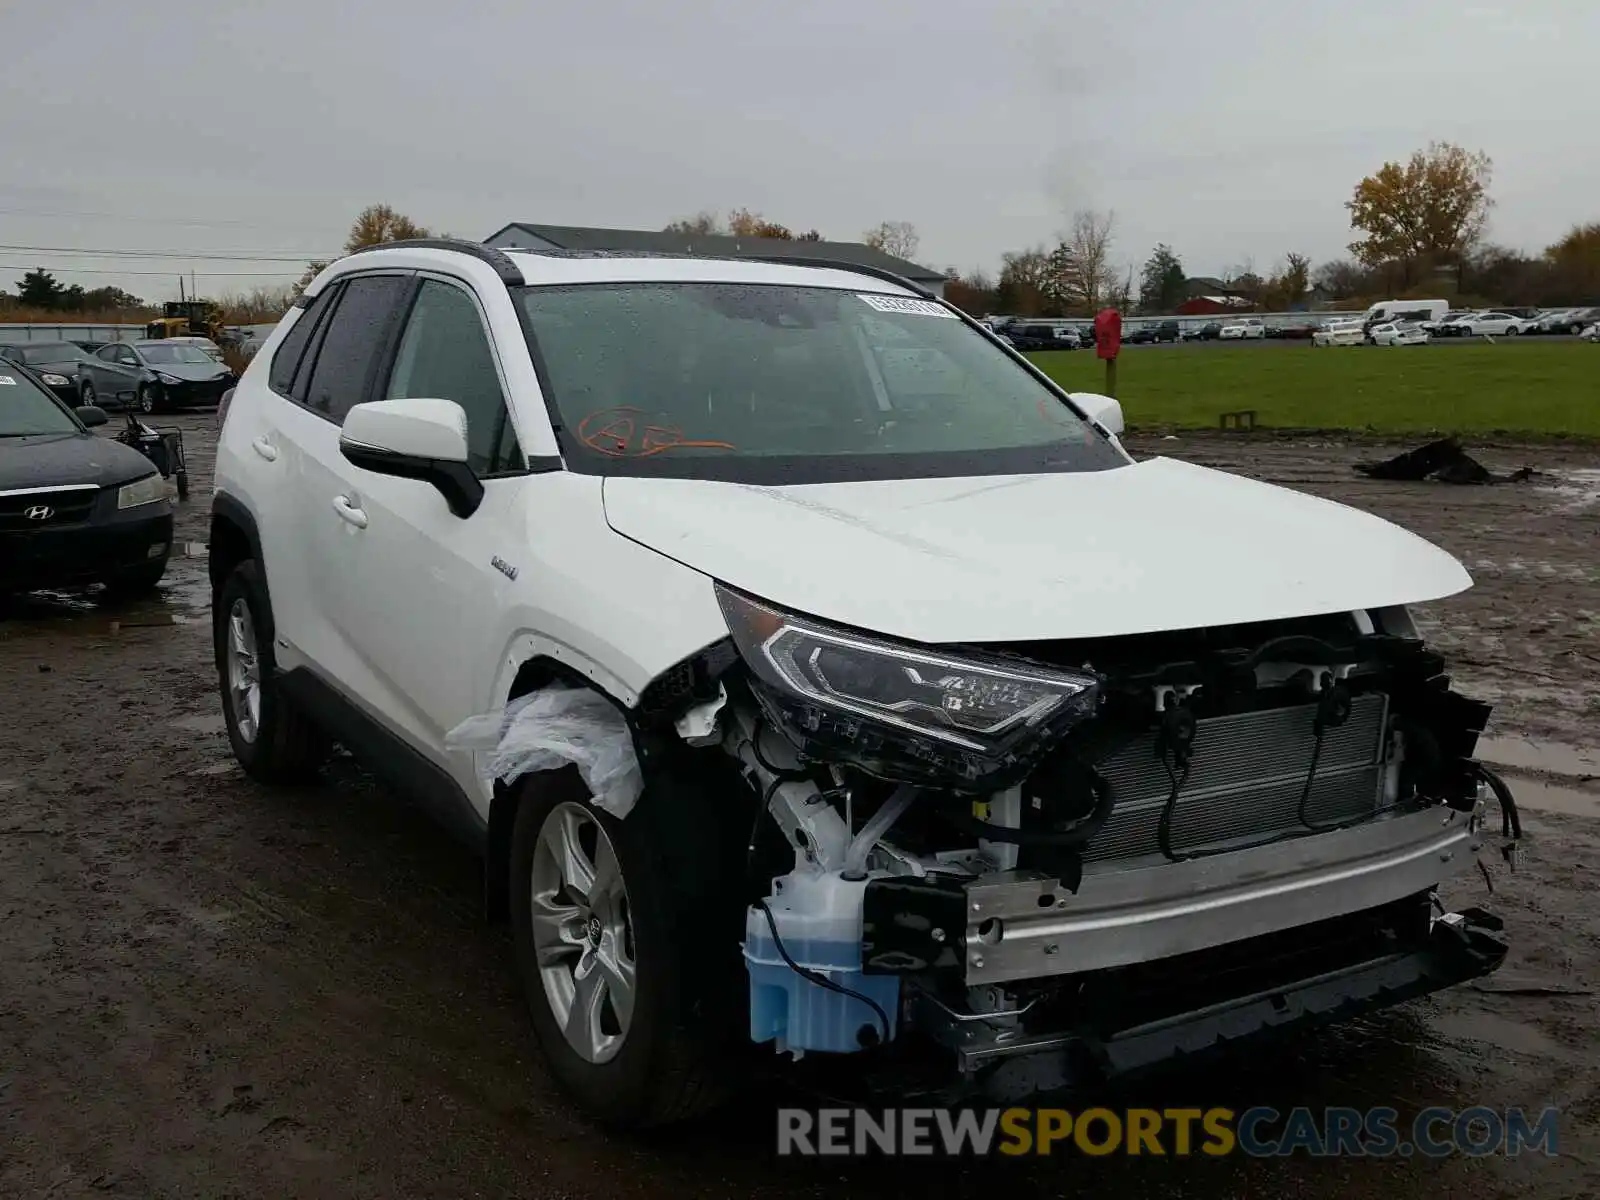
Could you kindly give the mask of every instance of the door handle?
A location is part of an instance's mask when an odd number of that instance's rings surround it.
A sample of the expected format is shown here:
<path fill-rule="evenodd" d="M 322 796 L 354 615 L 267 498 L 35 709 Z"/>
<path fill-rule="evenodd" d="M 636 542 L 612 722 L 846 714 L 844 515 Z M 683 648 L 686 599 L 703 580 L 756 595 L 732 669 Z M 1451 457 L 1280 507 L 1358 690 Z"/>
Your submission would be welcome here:
<path fill-rule="evenodd" d="M 264 459 L 270 462 L 275 461 L 278 457 L 278 451 L 264 435 L 254 439 L 251 444 L 254 451 Z"/>
<path fill-rule="evenodd" d="M 333 509 L 343 520 L 359 529 L 367 528 L 368 520 L 366 513 L 352 502 L 348 496 L 340 495 L 333 498 L 332 503 Z"/>

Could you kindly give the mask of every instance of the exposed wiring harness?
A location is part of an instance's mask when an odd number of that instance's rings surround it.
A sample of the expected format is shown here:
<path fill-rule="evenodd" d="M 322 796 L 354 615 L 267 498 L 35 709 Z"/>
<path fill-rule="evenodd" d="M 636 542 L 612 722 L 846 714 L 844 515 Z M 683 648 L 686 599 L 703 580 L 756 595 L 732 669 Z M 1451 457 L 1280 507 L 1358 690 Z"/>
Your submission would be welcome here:
<path fill-rule="evenodd" d="M 1158 821 L 1157 837 L 1159 850 L 1171 862 L 1199 855 L 1193 854 L 1180 856 L 1173 851 L 1171 842 L 1172 826 L 1180 793 L 1188 781 L 1192 765 L 1193 744 L 1199 725 L 1193 713 L 1180 702 L 1174 703 L 1169 701 L 1168 706 L 1162 711 L 1156 745 L 1157 752 L 1168 775 L 1171 787 Z"/>
<path fill-rule="evenodd" d="M 1317 703 L 1317 709 L 1313 722 L 1314 742 L 1311 759 L 1297 808 L 1297 818 L 1300 824 L 1313 831 L 1329 831 L 1342 827 L 1338 822 L 1320 825 L 1311 820 L 1308 812 L 1325 739 L 1329 729 L 1341 727 L 1349 720 L 1353 710 L 1353 700 L 1349 691 L 1344 685 L 1326 678 Z"/>
<path fill-rule="evenodd" d="M 1512 841 L 1519 841 L 1522 837 L 1522 829 L 1518 809 L 1510 790 L 1498 774 L 1474 759 L 1470 765 L 1476 775 L 1488 784 L 1500 805 L 1502 814 L 1502 836 Z"/>
<path fill-rule="evenodd" d="M 758 899 L 756 903 L 764 914 L 776 948 L 783 961 L 800 977 L 822 988 L 861 1002 L 871 1007 L 880 1024 L 880 1044 L 887 1044 L 891 1039 L 891 1030 L 888 1016 L 884 1008 L 869 996 L 831 980 L 826 975 L 800 965 L 789 954 L 783 943 L 774 917 L 765 899 Z"/>

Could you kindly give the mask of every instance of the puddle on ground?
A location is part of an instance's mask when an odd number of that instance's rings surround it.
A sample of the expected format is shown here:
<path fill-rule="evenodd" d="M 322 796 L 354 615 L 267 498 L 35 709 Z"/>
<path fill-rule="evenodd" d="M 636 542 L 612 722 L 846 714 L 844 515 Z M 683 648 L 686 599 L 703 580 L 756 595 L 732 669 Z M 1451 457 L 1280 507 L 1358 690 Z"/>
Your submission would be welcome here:
<path fill-rule="evenodd" d="M 166 573 L 153 594 L 123 603 L 109 601 L 100 588 L 42 590 L 0 600 L 0 636 L 13 635 L 28 627 L 101 636 L 134 629 L 171 627 L 205 621 L 212 591 L 205 567 L 208 546 L 201 541 L 176 544 Z"/>
<path fill-rule="evenodd" d="M 1557 499 L 1559 503 L 1558 511 L 1569 514 L 1600 506 L 1600 469 L 1586 468 L 1551 473 L 1559 482 L 1539 486 L 1538 490 Z"/>
<path fill-rule="evenodd" d="M 1447 1012 L 1436 1015 L 1432 1021 L 1435 1031 L 1451 1039 L 1481 1043 L 1502 1051 L 1558 1060 L 1569 1057 L 1568 1050 L 1532 1026 L 1491 1013 Z"/>
<path fill-rule="evenodd" d="M 1480 737 L 1477 746 L 1478 757 L 1490 764 L 1567 776 L 1581 779 L 1600 778 L 1600 748 L 1574 746 L 1562 743 L 1518 736 Z"/>
<path fill-rule="evenodd" d="M 209 712 L 186 716 L 169 721 L 168 725 L 173 728 L 185 731 L 205 734 L 222 733 L 226 730 L 225 720 L 221 712 Z"/>
<path fill-rule="evenodd" d="M 1593 818 L 1600 817 L 1600 795 L 1525 778 L 1507 780 L 1519 811 Z M 1498 813 L 1498 807 L 1491 801 L 1487 808 L 1492 824 Z"/>

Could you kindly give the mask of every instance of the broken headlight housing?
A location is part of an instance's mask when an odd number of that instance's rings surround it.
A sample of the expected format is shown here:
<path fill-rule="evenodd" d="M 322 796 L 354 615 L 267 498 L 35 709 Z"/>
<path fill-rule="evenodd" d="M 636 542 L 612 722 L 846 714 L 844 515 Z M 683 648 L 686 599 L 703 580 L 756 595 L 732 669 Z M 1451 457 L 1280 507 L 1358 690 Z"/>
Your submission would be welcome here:
<path fill-rule="evenodd" d="M 817 759 L 848 762 L 882 778 L 978 792 L 992 791 L 1020 780 L 1068 728 L 1098 711 L 1102 689 L 1096 676 L 993 655 L 897 643 L 789 613 L 718 585 L 718 596 L 735 643 L 751 671 L 753 691 L 768 716 L 802 753 Z"/>

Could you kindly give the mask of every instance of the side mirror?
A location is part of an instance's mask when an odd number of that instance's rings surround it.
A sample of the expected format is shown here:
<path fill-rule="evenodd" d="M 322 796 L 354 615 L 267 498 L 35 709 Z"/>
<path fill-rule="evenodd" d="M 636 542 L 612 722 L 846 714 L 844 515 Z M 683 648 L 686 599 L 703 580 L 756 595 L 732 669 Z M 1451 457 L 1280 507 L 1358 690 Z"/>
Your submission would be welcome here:
<path fill-rule="evenodd" d="M 1071 396 L 1072 401 L 1093 421 L 1114 437 L 1120 438 L 1125 428 L 1123 411 L 1117 399 L 1101 394 L 1082 392 L 1073 392 Z"/>
<path fill-rule="evenodd" d="M 474 513 L 483 500 L 484 487 L 468 465 L 467 418 L 461 406 L 452 401 L 428 398 L 411 398 L 369 402 L 351 407 L 341 428 L 340 449 L 345 459 L 357 467 L 377 473 L 429 483 L 441 493 L 453 514 L 464 519 Z"/>
<path fill-rule="evenodd" d="M 108 414 L 101 408 L 94 405 L 83 405 L 75 408 L 75 413 L 78 418 L 85 426 L 91 428 L 104 425 L 108 422 Z"/>

